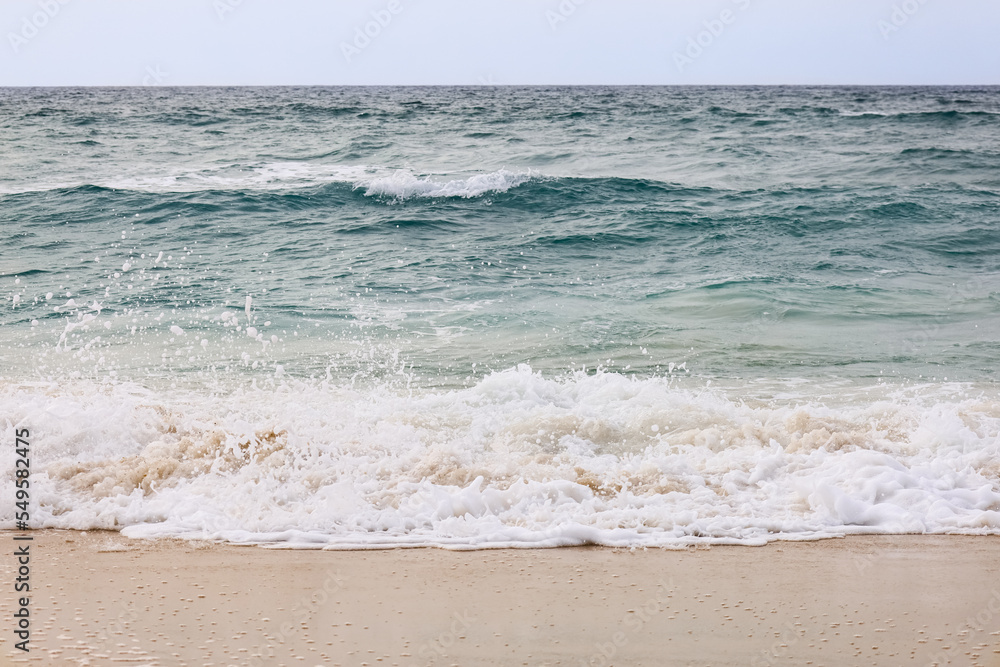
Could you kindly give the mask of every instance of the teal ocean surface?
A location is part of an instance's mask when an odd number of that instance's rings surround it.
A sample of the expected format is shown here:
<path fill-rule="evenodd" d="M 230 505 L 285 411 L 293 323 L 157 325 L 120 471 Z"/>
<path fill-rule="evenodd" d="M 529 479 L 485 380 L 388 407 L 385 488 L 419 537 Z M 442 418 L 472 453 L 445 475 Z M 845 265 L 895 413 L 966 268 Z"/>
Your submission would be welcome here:
<path fill-rule="evenodd" d="M 545 88 L 404 88 L 0 89 L 0 427 L 8 444 L 23 427 L 32 434 L 32 525 L 303 547 L 440 546 L 454 548 L 569 545 L 668 546 L 819 538 L 855 533 L 1000 533 L 1000 131 L 1000 88 L 607 87 Z M 0 490 L 13 497 L 16 459 L 10 446 L 0 453 Z M 0 527 L 14 527 L 13 509 L 0 507 Z"/>

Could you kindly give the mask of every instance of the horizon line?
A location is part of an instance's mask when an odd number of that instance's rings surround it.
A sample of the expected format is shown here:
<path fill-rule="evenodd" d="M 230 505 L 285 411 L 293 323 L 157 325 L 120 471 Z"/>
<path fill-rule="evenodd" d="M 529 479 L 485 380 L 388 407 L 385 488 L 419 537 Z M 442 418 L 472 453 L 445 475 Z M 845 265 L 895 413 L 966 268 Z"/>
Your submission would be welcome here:
<path fill-rule="evenodd" d="M 999 83 L 769 83 L 765 84 L 741 83 L 607 83 L 569 84 L 565 83 L 483 84 L 476 83 L 460 84 L 389 84 L 383 83 L 361 84 L 322 83 L 302 84 L 277 84 L 273 83 L 239 84 L 224 83 L 214 84 L 183 84 L 161 85 L 121 84 L 0 84 L 0 89 L 35 88 L 125 88 L 148 89 L 219 88 L 482 88 L 577 88 L 597 87 L 636 88 L 640 87 L 683 88 L 705 87 L 758 88 L 798 87 L 803 88 L 841 88 L 845 87 L 864 88 L 887 88 L 978 87 L 983 88 L 1000 87 Z"/>

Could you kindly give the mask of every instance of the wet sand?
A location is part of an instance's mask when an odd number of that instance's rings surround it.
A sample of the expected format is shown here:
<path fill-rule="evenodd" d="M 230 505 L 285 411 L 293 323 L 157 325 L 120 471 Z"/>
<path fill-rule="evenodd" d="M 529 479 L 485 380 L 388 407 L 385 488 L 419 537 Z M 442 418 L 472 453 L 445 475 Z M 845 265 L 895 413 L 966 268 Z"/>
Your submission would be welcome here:
<path fill-rule="evenodd" d="M 296 551 L 170 541 L 136 541 L 108 532 L 33 531 L 31 546 L 31 653 L 14 650 L 13 632 L 15 557 L 0 558 L 0 616 L 0 665 L 531 665 L 749 665 L 965 665 L 1000 666 L 1000 538 L 945 536 L 854 537 L 816 542 L 781 542 L 762 547 L 721 547 L 683 551 L 580 548 L 456 552 L 433 549 L 370 551 Z M 14 553 L 14 533 L 0 533 L 6 552 Z"/>

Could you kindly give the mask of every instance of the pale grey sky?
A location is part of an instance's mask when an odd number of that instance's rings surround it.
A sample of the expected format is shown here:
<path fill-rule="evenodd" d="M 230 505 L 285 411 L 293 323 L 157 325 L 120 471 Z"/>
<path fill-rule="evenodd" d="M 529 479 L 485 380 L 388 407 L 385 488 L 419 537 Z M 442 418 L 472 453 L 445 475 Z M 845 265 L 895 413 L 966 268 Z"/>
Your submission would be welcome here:
<path fill-rule="evenodd" d="M 507 84 L 1000 84 L 1000 2 L 993 0 L 213 0 L 0 0 L 0 85 Z"/>

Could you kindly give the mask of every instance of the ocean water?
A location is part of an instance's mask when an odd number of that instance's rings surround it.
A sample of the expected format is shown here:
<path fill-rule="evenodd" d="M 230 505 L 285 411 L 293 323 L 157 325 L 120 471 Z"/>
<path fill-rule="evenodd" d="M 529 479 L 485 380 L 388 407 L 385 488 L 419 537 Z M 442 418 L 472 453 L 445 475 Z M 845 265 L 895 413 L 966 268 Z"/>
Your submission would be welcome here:
<path fill-rule="evenodd" d="M 856 533 L 1000 533 L 1000 111 L 1000 88 L 481 88 L 280 88 L 0 89 L 0 494 L 14 498 L 14 429 L 31 430 L 31 526 L 314 548 L 439 547 L 658 546 L 813 539 Z M 0 504 L 0 528 L 15 526 L 12 501 Z"/>

